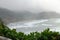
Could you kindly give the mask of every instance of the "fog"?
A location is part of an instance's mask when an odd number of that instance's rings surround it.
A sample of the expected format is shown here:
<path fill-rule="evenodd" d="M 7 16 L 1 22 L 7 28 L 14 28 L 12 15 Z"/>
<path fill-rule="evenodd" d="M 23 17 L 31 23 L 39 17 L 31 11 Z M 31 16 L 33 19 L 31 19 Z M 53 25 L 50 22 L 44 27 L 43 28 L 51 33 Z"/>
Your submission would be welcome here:
<path fill-rule="evenodd" d="M 6 8 L 12 10 L 18 11 L 27 10 L 32 12 L 36 12 L 47 11 L 54 11 L 60 13 L 60 0 L 0 0 L 0 7 Z"/>
<path fill-rule="evenodd" d="M 37 31 L 41 32 L 43 30 L 47 28 L 49 28 L 53 31 L 60 31 L 59 29 L 60 27 L 59 23 L 60 25 L 60 0 L 0 0 L 0 19 L 1 17 L 3 21 L 9 28 L 13 29 L 13 28 L 17 29 L 17 32 L 21 32 L 28 33 Z"/>

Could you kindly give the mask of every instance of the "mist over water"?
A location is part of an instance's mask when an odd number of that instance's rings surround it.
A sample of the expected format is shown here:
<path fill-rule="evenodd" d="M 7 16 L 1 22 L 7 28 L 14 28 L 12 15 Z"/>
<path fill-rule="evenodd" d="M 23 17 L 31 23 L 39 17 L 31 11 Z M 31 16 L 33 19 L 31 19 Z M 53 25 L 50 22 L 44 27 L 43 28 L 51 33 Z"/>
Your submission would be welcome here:
<path fill-rule="evenodd" d="M 37 31 L 40 32 L 47 28 L 50 28 L 51 31 L 60 31 L 59 27 L 60 29 L 60 18 L 54 18 L 52 19 L 45 19 L 39 20 L 35 20 L 28 22 L 23 22 L 11 23 L 7 25 L 8 27 L 12 29 L 14 28 L 18 31 L 16 32 L 22 32 L 26 33 L 35 32 Z"/>

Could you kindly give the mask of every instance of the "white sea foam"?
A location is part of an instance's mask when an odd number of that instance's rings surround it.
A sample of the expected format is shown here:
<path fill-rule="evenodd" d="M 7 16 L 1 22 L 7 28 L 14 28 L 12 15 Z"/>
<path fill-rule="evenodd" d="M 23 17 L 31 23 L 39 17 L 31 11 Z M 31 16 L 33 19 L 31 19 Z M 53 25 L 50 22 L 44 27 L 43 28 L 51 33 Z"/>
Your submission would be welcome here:
<path fill-rule="evenodd" d="M 60 24 L 60 19 L 59 18 L 57 19 L 52 19 L 40 20 L 35 20 L 27 22 L 21 22 L 11 23 L 7 25 L 9 28 L 13 29 L 14 28 L 18 30 L 18 31 L 22 31 L 23 32 L 28 33 L 32 31 L 32 32 L 39 31 L 43 30 L 47 28 L 50 28 L 50 30 L 55 31 L 60 31 L 60 26 L 59 22 Z"/>
<path fill-rule="evenodd" d="M 15 23 L 11 23 L 7 25 L 8 27 L 12 29 L 15 28 L 27 27 L 34 27 L 34 24 L 38 24 L 39 23 L 49 21 L 47 20 L 32 20 L 34 21 L 26 22 L 21 24 L 20 22 Z"/>

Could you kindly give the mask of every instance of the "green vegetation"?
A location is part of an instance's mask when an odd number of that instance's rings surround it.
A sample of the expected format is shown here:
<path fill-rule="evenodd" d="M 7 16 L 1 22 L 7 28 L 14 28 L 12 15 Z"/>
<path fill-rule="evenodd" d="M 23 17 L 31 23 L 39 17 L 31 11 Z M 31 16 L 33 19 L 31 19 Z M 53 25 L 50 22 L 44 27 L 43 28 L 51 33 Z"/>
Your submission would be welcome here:
<path fill-rule="evenodd" d="M 16 32 L 16 29 L 12 29 L 12 30 L 8 28 L 8 27 L 4 25 L 4 24 L 0 19 L 0 36 L 3 36 L 9 38 L 13 40 L 60 40 L 60 36 L 59 32 L 53 32 L 49 30 L 49 28 L 40 33 L 38 32 L 33 32 L 27 35 L 21 32 Z"/>

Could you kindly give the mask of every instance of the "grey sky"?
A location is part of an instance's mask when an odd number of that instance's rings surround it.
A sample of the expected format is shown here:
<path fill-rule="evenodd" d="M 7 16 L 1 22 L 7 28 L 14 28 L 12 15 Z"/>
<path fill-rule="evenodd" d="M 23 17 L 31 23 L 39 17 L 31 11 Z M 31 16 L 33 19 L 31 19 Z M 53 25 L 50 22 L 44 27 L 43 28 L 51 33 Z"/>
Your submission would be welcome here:
<path fill-rule="evenodd" d="M 9 8 L 7 9 L 14 10 L 27 10 L 34 11 L 38 11 L 38 12 L 42 10 L 45 11 L 55 11 L 59 13 L 60 13 L 60 1 L 58 0 L 0 0 L 0 7 Z"/>

